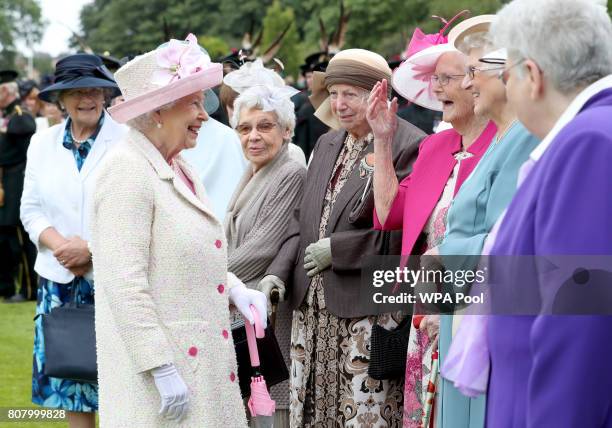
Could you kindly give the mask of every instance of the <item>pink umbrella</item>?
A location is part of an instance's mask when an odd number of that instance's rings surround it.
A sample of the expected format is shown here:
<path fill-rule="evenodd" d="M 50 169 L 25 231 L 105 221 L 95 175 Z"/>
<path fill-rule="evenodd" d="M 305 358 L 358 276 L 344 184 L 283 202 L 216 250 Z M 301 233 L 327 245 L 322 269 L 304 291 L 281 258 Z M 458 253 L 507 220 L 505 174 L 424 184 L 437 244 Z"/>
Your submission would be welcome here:
<path fill-rule="evenodd" d="M 250 308 L 252 312 L 255 325 L 253 327 L 246 318 L 245 325 L 248 346 L 253 374 L 250 387 L 251 393 L 247 405 L 256 428 L 272 428 L 273 424 L 275 409 L 275 401 L 271 399 L 267 389 L 265 380 L 260 371 L 260 364 L 256 338 L 263 338 L 265 334 L 259 315 L 255 307 L 251 304 Z"/>

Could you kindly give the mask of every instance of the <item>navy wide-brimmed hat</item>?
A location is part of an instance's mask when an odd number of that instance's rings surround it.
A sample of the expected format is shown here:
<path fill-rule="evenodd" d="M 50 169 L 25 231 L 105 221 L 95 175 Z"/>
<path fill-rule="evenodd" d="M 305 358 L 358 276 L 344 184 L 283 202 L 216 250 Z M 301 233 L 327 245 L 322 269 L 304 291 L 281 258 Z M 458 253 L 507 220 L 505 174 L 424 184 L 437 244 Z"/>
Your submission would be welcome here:
<path fill-rule="evenodd" d="M 75 54 L 62 59 L 57 63 L 54 75 L 55 83 L 43 89 L 37 96 L 42 100 L 48 102 L 55 102 L 60 91 L 77 88 L 111 88 L 118 91 L 118 87 L 111 73 L 98 56 L 90 54 Z"/>

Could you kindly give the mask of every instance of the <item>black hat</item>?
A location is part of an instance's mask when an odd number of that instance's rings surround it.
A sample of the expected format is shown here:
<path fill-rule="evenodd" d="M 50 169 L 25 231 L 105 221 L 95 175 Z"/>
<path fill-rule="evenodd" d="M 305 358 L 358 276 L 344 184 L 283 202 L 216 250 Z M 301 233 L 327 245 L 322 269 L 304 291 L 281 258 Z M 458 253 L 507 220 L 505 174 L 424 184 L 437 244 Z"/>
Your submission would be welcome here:
<path fill-rule="evenodd" d="M 398 67 L 400 66 L 403 61 L 399 55 L 396 55 L 390 59 L 387 60 L 387 63 L 391 70 L 393 71 Z"/>
<path fill-rule="evenodd" d="M 38 87 L 37 83 L 33 80 L 29 79 L 28 80 L 18 81 L 20 97 L 22 99 L 28 96 L 28 95 L 34 88 L 38 88 Z"/>
<path fill-rule="evenodd" d="M 325 71 L 330 59 L 333 57 L 333 54 L 329 54 L 328 52 L 322 51 L 310 55 L 305 59 L 305 63 L 300 66 L 302 74 L 309 72 L 320 71 Z"/>
<path fill-rule="evenodd" d="M 118 87 L 114 79 L 112 74 L 103 63 L 101 58 L 95 55 L 89 54 L 75 54 L 62 59 L 57 63 L 54 76 L 55 83 L 43 89 L 38 95 L 41 100 L 48 102 L 54 102 L 59 92 L 64 90 L 76 88 L 110 88 L 118 90 Z"/>
<path fill-rule="evenodd" d="M 217 62 L 219 62 L 223 64 L 225 70 L 229 68 L 233 71 L 238 70 L 244 63 L 252 61 L 245 56 L 247 55 L 243 55 L 243 52 L 235 48 L 231 48 L 231 53 L 223 57 L 219 58 Z"/>
<path fill-rule="evenodd" d="M 7 83 L 13 81 L 17 78 L 18 74 L 16 71 L 12 70 L 1 70 L 0 73 L 0 84 L 5 83 Z"/>
<path fill-rule="evenodd" d="M 41 76 L 40 80 L 40 84 L 39 86 L 41 90 L 53 84 L 54 82 L 54 76 L 51 74 L 46 74 Z"/>
<path fill-rule="evenodd" d="M 101 55 L 97 55 L 102 61 L 105 66 L 112 72 L 116 71 L 117 70 L 123 65 L 120 60 L 114 57 L 109 55 L 107 51 L 105 53 Z"/>

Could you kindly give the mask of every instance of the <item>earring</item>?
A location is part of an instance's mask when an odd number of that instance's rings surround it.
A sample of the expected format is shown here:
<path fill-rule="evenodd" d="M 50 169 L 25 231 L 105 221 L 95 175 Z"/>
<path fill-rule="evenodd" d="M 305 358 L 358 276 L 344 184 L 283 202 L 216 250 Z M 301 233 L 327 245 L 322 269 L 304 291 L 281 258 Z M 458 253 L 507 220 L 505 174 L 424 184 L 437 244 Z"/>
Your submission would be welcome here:
<path fill-rule="evenodd" d="M 162 127 L 162 123 L 157 123 L 156 125 L 158 129 L 161 129 Z"/>

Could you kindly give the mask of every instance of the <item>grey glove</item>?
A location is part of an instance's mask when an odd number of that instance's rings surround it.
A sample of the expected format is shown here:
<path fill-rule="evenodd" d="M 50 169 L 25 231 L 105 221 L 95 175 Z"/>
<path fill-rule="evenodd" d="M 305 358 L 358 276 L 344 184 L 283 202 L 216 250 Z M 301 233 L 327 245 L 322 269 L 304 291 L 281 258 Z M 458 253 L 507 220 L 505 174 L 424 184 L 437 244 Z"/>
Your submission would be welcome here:
<path fill-rule="evenodd" d="M 309 277 L 312 277 L 330 267 L 332 262 L 331 246 L 331 242 L 330 238 L 323 238 L 318 241 L 309 245 L 305 250 L 304 267 Z"/>
<path fill-rule="evenodd" d="M 274 275 L 266 275 L 257 285 L 258 290 L 266 295 L 268 308 L 268 312 L 271 312 L 271 298 L 270 298 L 272 290 L 276 288 L 279 292 L 279 302 L 285 300 L 284 296 L 286 291 L 285 283 L 281 279 Z"/>

